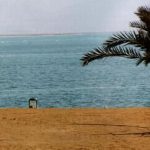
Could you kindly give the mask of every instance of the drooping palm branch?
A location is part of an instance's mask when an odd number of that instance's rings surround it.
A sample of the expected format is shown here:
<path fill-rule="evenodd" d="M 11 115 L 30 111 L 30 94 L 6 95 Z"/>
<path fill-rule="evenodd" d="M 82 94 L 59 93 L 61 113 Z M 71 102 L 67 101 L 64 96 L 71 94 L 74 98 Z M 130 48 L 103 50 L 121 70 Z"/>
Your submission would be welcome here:
<path fill-rule="evenodd" d="M 97 48 L 90 52 L 84 55 L 81 59 L 83 63 L 83 66 L 87 65 L 90 62 L 97 59 L 101 59 L 105 57 L 112 57 L 116 56 L 128 58 L 137 60 L 137 65 L 138 65 L 142 62 L 146 65 L 150 63 L 150 8 L 146 7 L 139 7 L 136 13 L 135 14 L 139 17 L 140 21 L 135 21 L 130 23 L 130 26 L 137 29 L 129 32 L 122 32 L 115 34 L 103 43 L 102 47 L 101 48 Z"/>
<path fill-rule="evenodd" d="M 109 49 L 106 50 L 104 46 L 103 48 L 96 48 L 95 50 L 88 53 L 84 55 L 81 59 L 83 62 L 83 66 L 88 65 L 88 63 L 89 63 L 94 60 L 97 59 L 101 59 L 107 57 L 114 57 L 118 56 L 119 57 L 123 57 L 132 59 L 136 59 L 139 61 L 136 63 L 144 61 L 141 59 L 143 58 L 142 54 L 137 51 L 136 50 L 132 48 L 128 48 L 116 47 Z"/>
<path fill-rule="evenodd" d="M 146 48 L 147 43 L 149 46 L 149 39 L 146 34 L 146 33 L 140 31 L 138 32 L 132 31 L 134 32 L 121 32 L 112 36 L 110 39 L 103 43 L 105 44 L 102 44 L 108 48 L 114 47 L 120 45 L 124 44 L 124 46 L 128 45 L 132 45 L 136 47 L 139 47 L 143 49 Z"/>

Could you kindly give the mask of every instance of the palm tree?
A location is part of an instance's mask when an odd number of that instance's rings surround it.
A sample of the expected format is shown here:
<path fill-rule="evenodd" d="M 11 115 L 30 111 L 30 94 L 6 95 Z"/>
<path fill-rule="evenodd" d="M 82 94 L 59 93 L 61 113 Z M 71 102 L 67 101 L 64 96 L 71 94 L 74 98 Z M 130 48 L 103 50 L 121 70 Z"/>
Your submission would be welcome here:
<path fill-rule="evenodd" d="M 107 57 L 111 57 L 115 56 L 128 58 L 137 60 L 137 62 L 136 64 L 138 65 L 143 62 L 145 65 L 149 65 L 147 64 L 150 63 L 150 8 L 146 7 L 139 7 L 136 13 L 135 14 L 139 17 L 139 21 L 135 21 L 130 23 L 130 26 L 133 27 L 133 31 L 127 32 L 122 32 L 115 34 L 103 43 L 101 47 L 96 48 L 92 51 L 91 51 L 84 55 L 81 59 L 83 63 L 83 66 L 87 65 L 90 62 L 97 59 L 101 59 Z"/>

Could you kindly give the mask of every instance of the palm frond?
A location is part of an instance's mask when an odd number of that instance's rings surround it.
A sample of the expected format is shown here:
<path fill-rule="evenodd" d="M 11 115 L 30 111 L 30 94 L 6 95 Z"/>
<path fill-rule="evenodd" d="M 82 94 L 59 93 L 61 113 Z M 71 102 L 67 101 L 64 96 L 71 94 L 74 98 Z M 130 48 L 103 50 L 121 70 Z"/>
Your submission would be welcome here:
<path fill-rule="evenodd" d="M 150 62 L 150 52 L 146 52 L 145 54 L 144 52 L 143 61 L 146 67 Z"/>
<path fill-rule="evenodd" d="M 143 23 L 138 21 L 133 21 L 135 22 L 130 22 L 130 26 L 134 28 L 138 28 L 139 30 L 143 30 L 147 32 L 148 32 L 148 30 L 147 26 Z"/>
<path fill-rule="evenodd" d="M 139 7 L 136 13 L 135 13 L 140 19 L 147 27 L 150 33 L 150 8 L 145 6 L 141 6 L 143 7 Z"/>
<path fill-rule="evenodd" d="M 141 6 L 141 8 L 140 6 L 135 14 L 137 14 L 139 17 L 147 15 L 150 15 L 150 8 L 146 6 Z"/>
<path fill-rule="evenodd" d="M 143 49 L 145 49 L 145 45 L 144 41 L 146 41 L 146 37 L 145 34 L 139 31 L 140 32 L 131 31 L 133 32 L 121 32 L 117 34 L 115 34 L 111 37 L 110 38 L 110 39 L 105 42 L 104 43 L 103 45 L 108 48 L 115 47 L 123 44 L 126 45 L 133 45 L 137 47 L 139 47 Z"/>
<path fill-rule="evenodd" d="M 130 23 L 130 26 L 137 29 L 137 30 L 132 31 L 128 32 L 122 32 L 115 34 L 103 43 L 102 48 L 97 48 L 90 52 L 86 54 L 81 58 L 83 65 L 84 66 L 93 61 L 97 59 L 101 59 L 107 57 L 114 57 L 118 56 L 119 57 L 123 57 L 137 60 L 137 65 L 138 65 L 143 62 L 146 66 L 147 65 L 150 63 L 150 8 L 148 7 L 139 7 L 136 13 L 135 14 L 139 17 L 140 21 L 135 21 Z M 137 50 L 135 49 L 136 47 L 137 49 Z M 142 52 L 142 53 L 140 52 L 141 50 Z"/>
<path fill-rule="evenodd" d="M 105 57 L 112 57 L 116 56 L 120 57 L 124 57 L 132 59 L 136 59 L 141 60 L 142 58 L 142 57 L 141 53 L 132 48 L 128 48 L 116 47 L 109 49 L 105 49 L 105 47 L 101 48 L 97 48 L 90 52 L 84 55 L 81 59 L 83 66 L 88 65 L 88 63 L 89 63 L 97 59 L 101 59 Z"/>

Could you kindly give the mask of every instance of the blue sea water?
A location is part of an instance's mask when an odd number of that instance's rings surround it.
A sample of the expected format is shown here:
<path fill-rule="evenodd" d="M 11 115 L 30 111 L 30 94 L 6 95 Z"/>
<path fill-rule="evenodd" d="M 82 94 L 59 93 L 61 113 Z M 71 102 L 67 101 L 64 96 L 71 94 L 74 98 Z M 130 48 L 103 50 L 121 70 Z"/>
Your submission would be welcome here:
<path fill-rule="evenodd" d="M 119 107 L 150 106 L 150 67 L 145 67 L 144 65 L 136 66 L 134 60 L 130 60 L 123 58 L 111 58 L 93 62 L 85 67 L 81 66 L 80 58 L 87 52 L 98 46 L 111 35 L 108 33 L 102 33 L 98 34 L 89 34 L 67 35 L 35 36 L 13 37 L 0 37 L 0 107 L 28 107 L 28 99 L 31 97 L 37 97 L 39 107 Z"/>

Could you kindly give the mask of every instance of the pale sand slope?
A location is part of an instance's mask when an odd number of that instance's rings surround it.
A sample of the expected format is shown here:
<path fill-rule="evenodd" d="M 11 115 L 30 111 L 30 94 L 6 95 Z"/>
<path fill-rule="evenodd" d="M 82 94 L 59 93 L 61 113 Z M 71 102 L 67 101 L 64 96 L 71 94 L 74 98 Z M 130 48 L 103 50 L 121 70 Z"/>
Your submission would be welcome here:
<path fill-rule="evenodd" d="M 130 108 L 128 109 L 39 109 L 35 110 L 31 109 L 0 109 L 0 150 L 31 150 L 29 149 L 38 150 L 125 150 L 150 150 L 150 131 L 150 108 Z"/>

